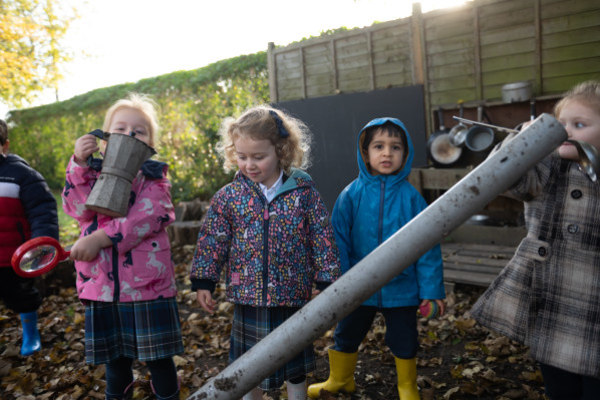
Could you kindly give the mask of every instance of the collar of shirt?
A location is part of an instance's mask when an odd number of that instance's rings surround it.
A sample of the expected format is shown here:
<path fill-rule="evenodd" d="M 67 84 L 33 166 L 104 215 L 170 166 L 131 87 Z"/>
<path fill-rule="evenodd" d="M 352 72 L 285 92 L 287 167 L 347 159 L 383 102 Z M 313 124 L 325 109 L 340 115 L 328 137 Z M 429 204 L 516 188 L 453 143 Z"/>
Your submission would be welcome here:
<path fill-rule="evenodd" d="M 280 170 L 280 173 L 278 178 L 276 182 L 269 188 L 265 185 L 259 182 L 259 186 L 261 190 L 265 196 L 268 202 L 270 203 L 283 183 L 283 170 Z"/>

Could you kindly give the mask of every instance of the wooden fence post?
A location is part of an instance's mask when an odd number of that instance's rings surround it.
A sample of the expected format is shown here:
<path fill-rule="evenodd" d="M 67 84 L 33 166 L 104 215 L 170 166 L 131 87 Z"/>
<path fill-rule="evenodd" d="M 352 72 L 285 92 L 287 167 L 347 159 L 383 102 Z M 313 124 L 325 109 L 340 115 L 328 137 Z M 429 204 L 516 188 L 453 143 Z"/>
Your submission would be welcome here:
<path fill-rule="evenodd" d="M 307 97 L 307 87 L 306 72 L 304 54 L 304 46 L 299 46 L 298 51 L 299 51 L 300 69 L 301 76 L 302 92 L 302 99 L 306 99 Z"/>
<path fill-rule="evenodd" d="M 333 89 L 333 93 L 335 94 L 339 94 L 340 92 L 339 88 L 338 69 L 337 63 L 336 46 L 336 42 L 334 38 L 333 37 L 330 41 L 330 53 L 332 61 L 331 60 L 332 66 L 332 73 Z"/>
<path fill-rule="evenodd" d="M 267 59 L 268 65 L 268 78 L 270 93 L 270 100 L 273 104 L 278 102 L 277 75 L 277 74 L 274 50 L 275 50 L 275 46 L 274 42 L 268 42 L 268 55 Z"/>
<path fill-rule="evenodd" d="M 477 100 L 483 100 L 483 88 L 482 75 L 480 39 L 479 12 L 478 4 L 474 3 L 473 6 L 473 28 L 474 38 L 473 36 L 474 44 L 474 71 L 475 91 Z"/>
<path fill-rule="evenodd" d="M 413 5 L 411 20 L 411 27 L 410 31 L 411 35 L 411 48 L 412 80 L 414 85 L 423 84 L 424 88 L 424 109 L 426 117 L 425 120 L 426 135 L 433 131 L 433 125 L 429 94 L 429 87 L 427 75 L 427 62 L 425 44 L 425 32 L 423 24 L 423 19 L 421 9 L 421 4 L 418 2 L 414 2 Z"/>
<path fill-rule="evenodd" d="M 543 72 L 542 67 L 542 50 L 541 46 L 542 38 L 541 15 L 541 11 L 540 0 L 534 0 L 534 14 L 535 36 L 535 45 L 534 58 L 535 56 L 534 64 L 535 68 L 534 79 L 534 84 L 533 97 L 535 97 L 536 93 L 540 94 L 543 93 L 543 81 L 542 76 Z"/>
<path fill-rule="evenodd" d="M 369 80 L 370 90 L 375 90 L 375 74 L 374 67 L 373 52 L 372 45 L 371 30 L 367 29 L 365 33 L 366 33 L 366 37 L 367 51 L 369 62 Z"/>

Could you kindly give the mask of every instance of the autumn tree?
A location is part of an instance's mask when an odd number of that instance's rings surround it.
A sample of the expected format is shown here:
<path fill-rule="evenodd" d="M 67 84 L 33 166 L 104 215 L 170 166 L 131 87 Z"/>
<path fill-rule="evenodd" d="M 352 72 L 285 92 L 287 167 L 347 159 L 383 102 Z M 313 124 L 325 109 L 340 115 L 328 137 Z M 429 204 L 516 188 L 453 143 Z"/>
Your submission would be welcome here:
<path fill-rule="evenodd" d="M 18 107 L 32 100 L 42 89 L 55 88 L 58 81 L 62 78 L 60 70 L 61 65 L 69 60 L 69 56 L 64 47 L 63 41 L 70 23 L 75 17 L 75 9 L 69 5 L 68 10 L 60 0 L 0 0 L 0 101 L 10 106 Z"/>

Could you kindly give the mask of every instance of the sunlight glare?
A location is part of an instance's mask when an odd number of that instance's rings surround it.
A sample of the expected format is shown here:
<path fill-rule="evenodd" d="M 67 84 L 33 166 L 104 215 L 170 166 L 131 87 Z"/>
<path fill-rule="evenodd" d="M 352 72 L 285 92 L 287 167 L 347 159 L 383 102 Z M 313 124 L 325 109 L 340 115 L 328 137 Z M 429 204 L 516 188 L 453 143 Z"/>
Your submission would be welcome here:
<path fill-rule="evenodd" d="M 377 23 L 411 17 L 414 0 L 305 0 L 301 2 L 281 0 L 224 0 L 217 2 L 178 0 L 169 0 L 169 8 L 158 2 L 143 0 L 105 0 L 101 2 L 81 2 L 79 9 L 81 18 L 73 22 L 66 38 L 67 48 L 74 57 L 73 61 L 64 67 L 64 78 L 59 84 L 60 100 L 98 88 L 129 82 L 182 70 L 190 70 L 232 57 L 266 50 L 269 42 L 282 46 L 341 27 L 362 28 Z M 422 13 L 442 8 L 456 7 L 473 0 L 420 0 Z M 55 101 L 57 94 L 52 90 L 46 90 L 32 105 L 46 104 Z M 106 22 L 111 20 L 111 24 L 125 29 L 108 28 Z M 0 103 L 0 118 L 6 111 L 6 107 Z"/>
<path fill-rule="evenodd" d="M 423 14 L 424 13 L 438 9 L 447 8 L 451 8 L 460 6 L 473 0 L 422 0 L 420 1 Z"/>

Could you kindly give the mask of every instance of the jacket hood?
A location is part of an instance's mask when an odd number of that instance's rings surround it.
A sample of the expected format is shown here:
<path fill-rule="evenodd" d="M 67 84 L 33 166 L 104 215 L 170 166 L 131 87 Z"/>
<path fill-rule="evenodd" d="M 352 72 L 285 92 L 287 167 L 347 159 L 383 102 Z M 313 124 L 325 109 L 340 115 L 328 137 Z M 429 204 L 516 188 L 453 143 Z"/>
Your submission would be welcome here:
<path fill-rule="evenodd" d="M 21 157 L 15 154 L 11 153 L 10 153 L 6 155 L 0 155 L 0 163 L 5 163 L 3 162 L 10 163 L 22 163 L 29 166 L 29 164 Z"/>
<path fill-rule="evenodd" d="M 163 162 L 149 159 L 144 162 L 140 168 L 143 174 L 147 177 L 153 179 L 161 179 L 164 175 L 164 170 L 168 165 Z M 103 159 L 97 158 L 93 158 L 88 159 L 87 162 L 88 166 L 98 172 L 101 172 L 102 168 Z"/>
<path fill-rule="evenodd" d="M 287 191 L 293 190 L 299 187 L 310 186 L 314 186 L 314 182 L 311 176 L 306 172 L 302 170 L 295 168 L 291 168 L 289 175 L 285 174 L 286 176 L 282 186 L 278 190 L 276 195 L 280 194 Z M 260 193 L 260 189 L 257 183 L 254 182 L 243 174 L 242 172 L 238 170 L 235 175 L 234 180 L 241 180 L 245 181 L 247 185 L 254 186 Z"/>
<path fill-rule="evenodd" d="M 398 181 L 406 179 L 410 173 L 412 168 L 412 163 L 414 154 L 414 150 L 411 138 L 403 122 L 396 118 L 388 117 L 382 117 L 371 120 L 363 127 L 358 134 L 357 141 L 357 160 L 359 168 L 359 176 L 364 179 L 376 179 L 377 175 L 373 175 L 367 167 L 361 148 L 362 137 L 366 129 L 377 126 L 381 126 L 389 122 L 399 127 L 404 136 L 406 143 L 404 166 L 395 174 L 390 176 L 394 181 Z"/>

